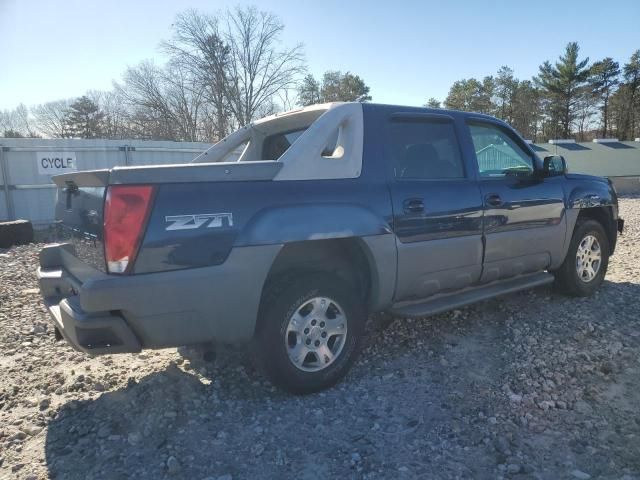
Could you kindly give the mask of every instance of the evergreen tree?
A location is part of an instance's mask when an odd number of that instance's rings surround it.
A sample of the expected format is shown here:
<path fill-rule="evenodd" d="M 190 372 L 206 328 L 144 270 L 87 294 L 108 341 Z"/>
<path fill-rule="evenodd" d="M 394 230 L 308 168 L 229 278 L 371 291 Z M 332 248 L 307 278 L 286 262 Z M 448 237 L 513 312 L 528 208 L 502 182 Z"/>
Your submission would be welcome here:
<path fill-rule="evenodd" d="M 96 138 L 100 136 L 102 124 L 104 117 L 104 113 L 99 110 L 99 107 L 86 96 L 83 96 L 70 105 L 67 115 L 67 119 L 68 129 L 74 137 L 87 138 Z"/>
<path fill-rule="evenodd" d="M 437 109 L 441 108 L 441 102 L 435 98 L 434 97 L 430 97 L 425 106 L 426 107 L 428 108 Z"/>
<path fill-rule="evenodd" d="M 343 73 L 339 71 L 328 71 L 323 74 L 322 82 L 318 82 L 312 75 L 305 76 L 298 89 L 299 101 L 304 106 L 320 103 L 346 101 L 367 101 L 372 99 L 369 93 L 370 89 L 365 83 L 362 78 L 349 72 Z"/>
<path fill-rule="evenodd" d="M 640 122 L 640 50 L 636 50 L 632 55 L 629 62 L 623 66 L 624 79 L 628 92 L 628 99 L 629 105 L 628 112 L 625 124 L 628 138 L 634 138 L 637 130 L 636 128 Z"/>
<path fill-rule="evenodd" d="M 608 135 L 609 105 L 610 97 L 619 83 L 620 68 L 618 63 L 608 56 L 607 58 L 593 64 L 591 68 L 591 72 L 589 81 L 592 95 L 600 104 L 600 109 L 602 113 L 603 137 Z"/>
<path fill-rule="evenodd" d="M 310 73 L 303 78 L 298 90 L 299 101 L 302 106 L 307 106 L 319 103 L 322 103 L 320 91 L 320 84 Z"/>
<path fill-rule="evenodd" d="M 487 76 L 481 82 L 474 78 L 466 79 L 454 82 L 444 103 L 446 108 L 456 110 L 492 114 L 494 107 L 492 101 L 495 85 L 493 77 Z"/>
<path fill-rule="evenodd" d="M 321 97 L 323 102 L 347 101 L 354 101 L 358 99 L 363 100 L 371 100 L 371 96 L 368 95 L 370 89 L 358 75 L 354 75 L 349 72 L 343 73 L 339 71 L 327 71 L 323 76 L 321 91 Z"/>
<path fill-rule="evenodd" d="M 549 61 L 545 61 L 539 68 L 539 74 L 535 81 L 541 89 L 547 104 L 547 112 L 553 125 L 559 125 L 560 133 L 563 138 L 568 138 L 571 133 L 571 127 L 577 115 L 578 105 L 581 99 L 586 93 L 586 84 L 590 71 L 588 67 L 588 57 L 583 60 L 578 60 L 579 48 L 577 42 L 570 42 L 566 47 L 564 55 L 560 56 L 558 61 L 552 65 Z"/>

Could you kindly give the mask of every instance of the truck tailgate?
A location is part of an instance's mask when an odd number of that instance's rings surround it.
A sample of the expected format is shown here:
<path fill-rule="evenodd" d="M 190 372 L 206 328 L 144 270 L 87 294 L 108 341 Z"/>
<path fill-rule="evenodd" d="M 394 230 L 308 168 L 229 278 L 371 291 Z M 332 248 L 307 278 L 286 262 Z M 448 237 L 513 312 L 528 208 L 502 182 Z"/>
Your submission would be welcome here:
<path fill-rule="evenodd" d="M 103 244 L 103 212 L 105 191 L 109 174 L 109 170 L 98 170 L 66 174 L 54 177 L 54 181 L 58 187 L 55 211 L 56 223 L 56 240 L 61 243 L 71 243 L 75 249 L 75 254 L 79 260 L 100 271 L 106 271 Z"/>

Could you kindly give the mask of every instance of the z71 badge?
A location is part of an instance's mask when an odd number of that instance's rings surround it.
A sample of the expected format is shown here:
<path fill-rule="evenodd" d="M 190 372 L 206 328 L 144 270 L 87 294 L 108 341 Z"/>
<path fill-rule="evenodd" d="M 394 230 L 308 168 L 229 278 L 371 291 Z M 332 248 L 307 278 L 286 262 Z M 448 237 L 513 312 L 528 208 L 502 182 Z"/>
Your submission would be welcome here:
<path fill-rule="evenodd" d="M 210 228 L 216 228 L 229 227 L 233 226 L 233 218 L 232 213 L 215 213 L 211 214 L 201 214 L 181 215 L 165 216 L 165 221 L 171 224 L 165 228 L 166 231 L 177 230 L 197 229 L 201 227 Z"/>

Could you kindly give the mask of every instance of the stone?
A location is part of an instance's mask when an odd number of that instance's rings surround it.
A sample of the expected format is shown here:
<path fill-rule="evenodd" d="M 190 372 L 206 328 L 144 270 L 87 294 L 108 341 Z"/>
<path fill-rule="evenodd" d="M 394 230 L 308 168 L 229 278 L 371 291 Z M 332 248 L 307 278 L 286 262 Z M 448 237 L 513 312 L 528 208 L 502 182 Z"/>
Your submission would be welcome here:
<path fill-rule="evenodd" d="M 140 434 L 141 433 L 133 432 L 128 435 L 127 439 L 128 443 L 132 445 L 136 445 L 140 442 L 142 438 Z"/>
<path fill-rule="evenodd" d="M 174 474 L 178 473 L 181 469 L 181 466 L 178 460 L 173 456 L 169 456 L 166 462 L 167 470 L 168 474 Z"/>
<path fill-rule="evenodd" d="M 521 467 L 519 464 L 515 464 L 511 463 L 513 464 L 508 464 L 506 469 L 508 473 L 515 474 L 520 472 L 521 471 Z"/>
<path fill-rule="evenodd" d="M 588 473 L 582 471 L 580 470 L 576 469 L 570 472 L 571 476 L 580 480 L 588 480 L 592 478 Z"/>

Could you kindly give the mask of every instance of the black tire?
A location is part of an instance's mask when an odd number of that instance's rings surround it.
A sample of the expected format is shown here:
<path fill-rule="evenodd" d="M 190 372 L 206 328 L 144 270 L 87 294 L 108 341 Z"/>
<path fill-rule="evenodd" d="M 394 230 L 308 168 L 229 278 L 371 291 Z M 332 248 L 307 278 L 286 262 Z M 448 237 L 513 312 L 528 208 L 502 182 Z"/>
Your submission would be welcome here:
<path fill-rule="evenodd" d="M 560 268 L 554 272 L 556 287 L 562 292 L 571 296 L 582 297 L 591 296 L 600 286 L 604 280 L 608 266 L 609 256 L 609 244 L 607 235 L 602 225 L 598 222 L 594 220 L 583 220 L 576 225 L 566 257 Z M 576 267 L 577 253 L 579 247 L 582 241 L 589 235 L 595 237 L 600 245 L 601 257 L 601 262 L 596 275 L 591 280 L 587 281 L 583 280 L 579 275 Z"/>
<path fill-rule="evenodd" d="M 34 238 L 34 234 L 33 227 L 30 221 L 26 220 L 14 220 L 16 221 L 4 222 L 0 222 L 0 248 L 8 248 L 14 245 L 18 245 L 33 242 Z"/>
<path fill-rule="evenodd" d="M 323 390 L 332 386 L 344 377 L 356 359 L 360 349 L 366 320 L 366 312 L 364 301 L 356 294 L 357 290 L 350 284 L 337 276 L 324 273 L 312 273 L 299 276 L 283 278 L 268 285 L 264 295 L 252 348 L 257 368 L 275 385 L 293 394 L 307 394 Z M 297 367 L 289 357 L 287 349 L 287 329 L 290 319 L 297 310 L 315 297 L 326 297 L 338 303 L 346 318 L 347 331 L 343 346 L 332 362 L 321 370 L 312 372 L 305 371 Z"/>

